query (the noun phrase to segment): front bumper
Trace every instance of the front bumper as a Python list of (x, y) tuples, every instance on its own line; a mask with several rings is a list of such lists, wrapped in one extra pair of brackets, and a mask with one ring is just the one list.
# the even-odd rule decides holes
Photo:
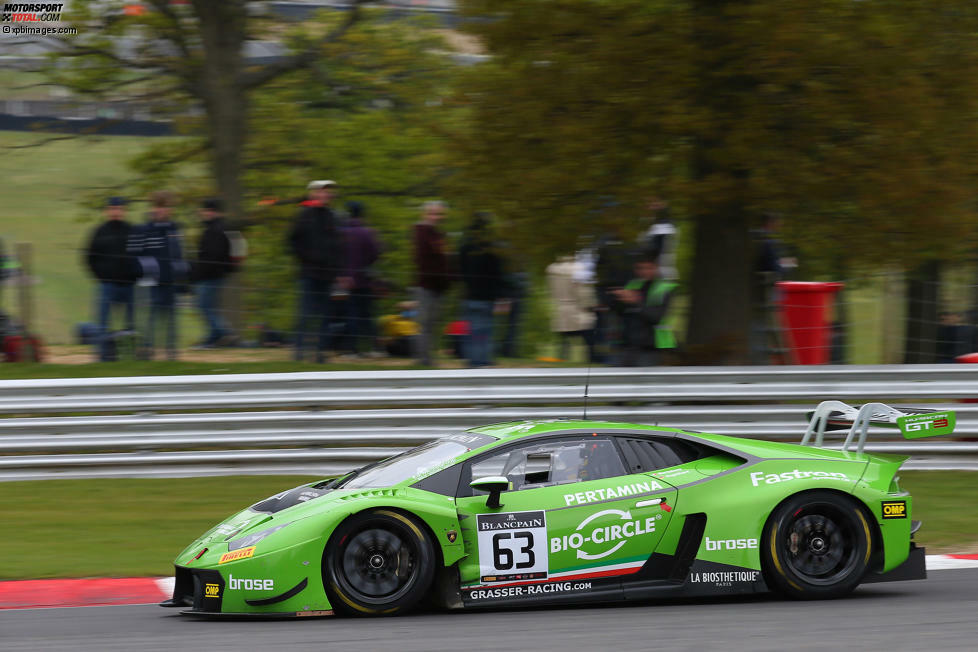
[(308, 587), (309, 581), (306, 577), (287, 590), (272, 595), (240, 599), (232, 599), (230, 609), (225, 601), (227, 583), (219, 570), (201, 568), (197, 569), (176, 565), (175, 570), (174, 592), (170, 599), (160, 603), (162, 607), (185, 609), (180, 614), (207, 617), (256, 617), (271, 618), (332, 616), (334, 611), (323, 601), (314, 599), (315, 605), (303, 605), (297, 611), (295, 607), (301, 603), (310, 603), (309, 596), (300, 596)]

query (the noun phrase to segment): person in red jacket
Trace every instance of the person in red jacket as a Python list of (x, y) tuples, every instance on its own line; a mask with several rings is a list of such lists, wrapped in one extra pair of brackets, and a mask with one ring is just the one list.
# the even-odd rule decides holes
[(414, 249), (414, 258), (417, 275), (416, 282), (418, 289), (418, 319), (421, 329), (420, 335), (417, 339), (417, 349), (416, 356), (421, 366), (433, 366), (433, 350), (436, 346), (443, 297), (450, 284), (450, 274), (444, 234), (436, 227), (446, 216), (446, 205), (440, 201), (429, 201), (423, 205), (421, 221), (415, 224), (413, 237)]

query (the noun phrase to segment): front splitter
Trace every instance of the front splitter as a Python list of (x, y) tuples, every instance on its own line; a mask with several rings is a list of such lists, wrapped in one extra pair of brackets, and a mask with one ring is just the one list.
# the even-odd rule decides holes
[(237, 612), (212, 612), (189, 610), (184, 610), (179, 612), (180, 615), (185, 616), (195, 617), (203, 619), (226, 619), (230, 620), (241, 619), (265, 619), (270, 620), (300, 618), (309, 618), (330, 617), (335, 615), (333, 610), (317, 610), (293, 612), (263, 612), (259, 613)]

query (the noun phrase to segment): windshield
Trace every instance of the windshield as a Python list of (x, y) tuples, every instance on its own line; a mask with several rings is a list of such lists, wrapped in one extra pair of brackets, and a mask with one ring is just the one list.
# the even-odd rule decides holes
[(469, 451), (494, 441), (493, 437), (472, 433), (461, 433), (448, 436), (432, 441), (363, 469), (336, 485), (336, 488), (384, 488), (391, 487), (411, 478), (438, 471), (457, 462), (456, 458)]

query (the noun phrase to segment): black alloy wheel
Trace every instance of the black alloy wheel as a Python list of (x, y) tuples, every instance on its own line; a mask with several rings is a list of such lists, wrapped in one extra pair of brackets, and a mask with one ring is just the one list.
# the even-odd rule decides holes
[(765, 528), (762, 546), (762, 563), (765, 579), (771, 588), (793, 598), (812, 599), (840, 597), (854, 590), (868, 570), (873, 546), (873, 528), (865, 510), (852, 499), (832, 492), (817, 491), (800, 494), (790, 498), (775, 510)]
[(399, 613), (414, 607), (427, 593), (433, 579), (435, 554), (432, 543), (423, 526), (410, 517), (392, 510), (376, 510), (351, 517), (335, 531), (324, 554), (324, 585), (333, 608), (344, 613), (360, 615), (378, 615)]

